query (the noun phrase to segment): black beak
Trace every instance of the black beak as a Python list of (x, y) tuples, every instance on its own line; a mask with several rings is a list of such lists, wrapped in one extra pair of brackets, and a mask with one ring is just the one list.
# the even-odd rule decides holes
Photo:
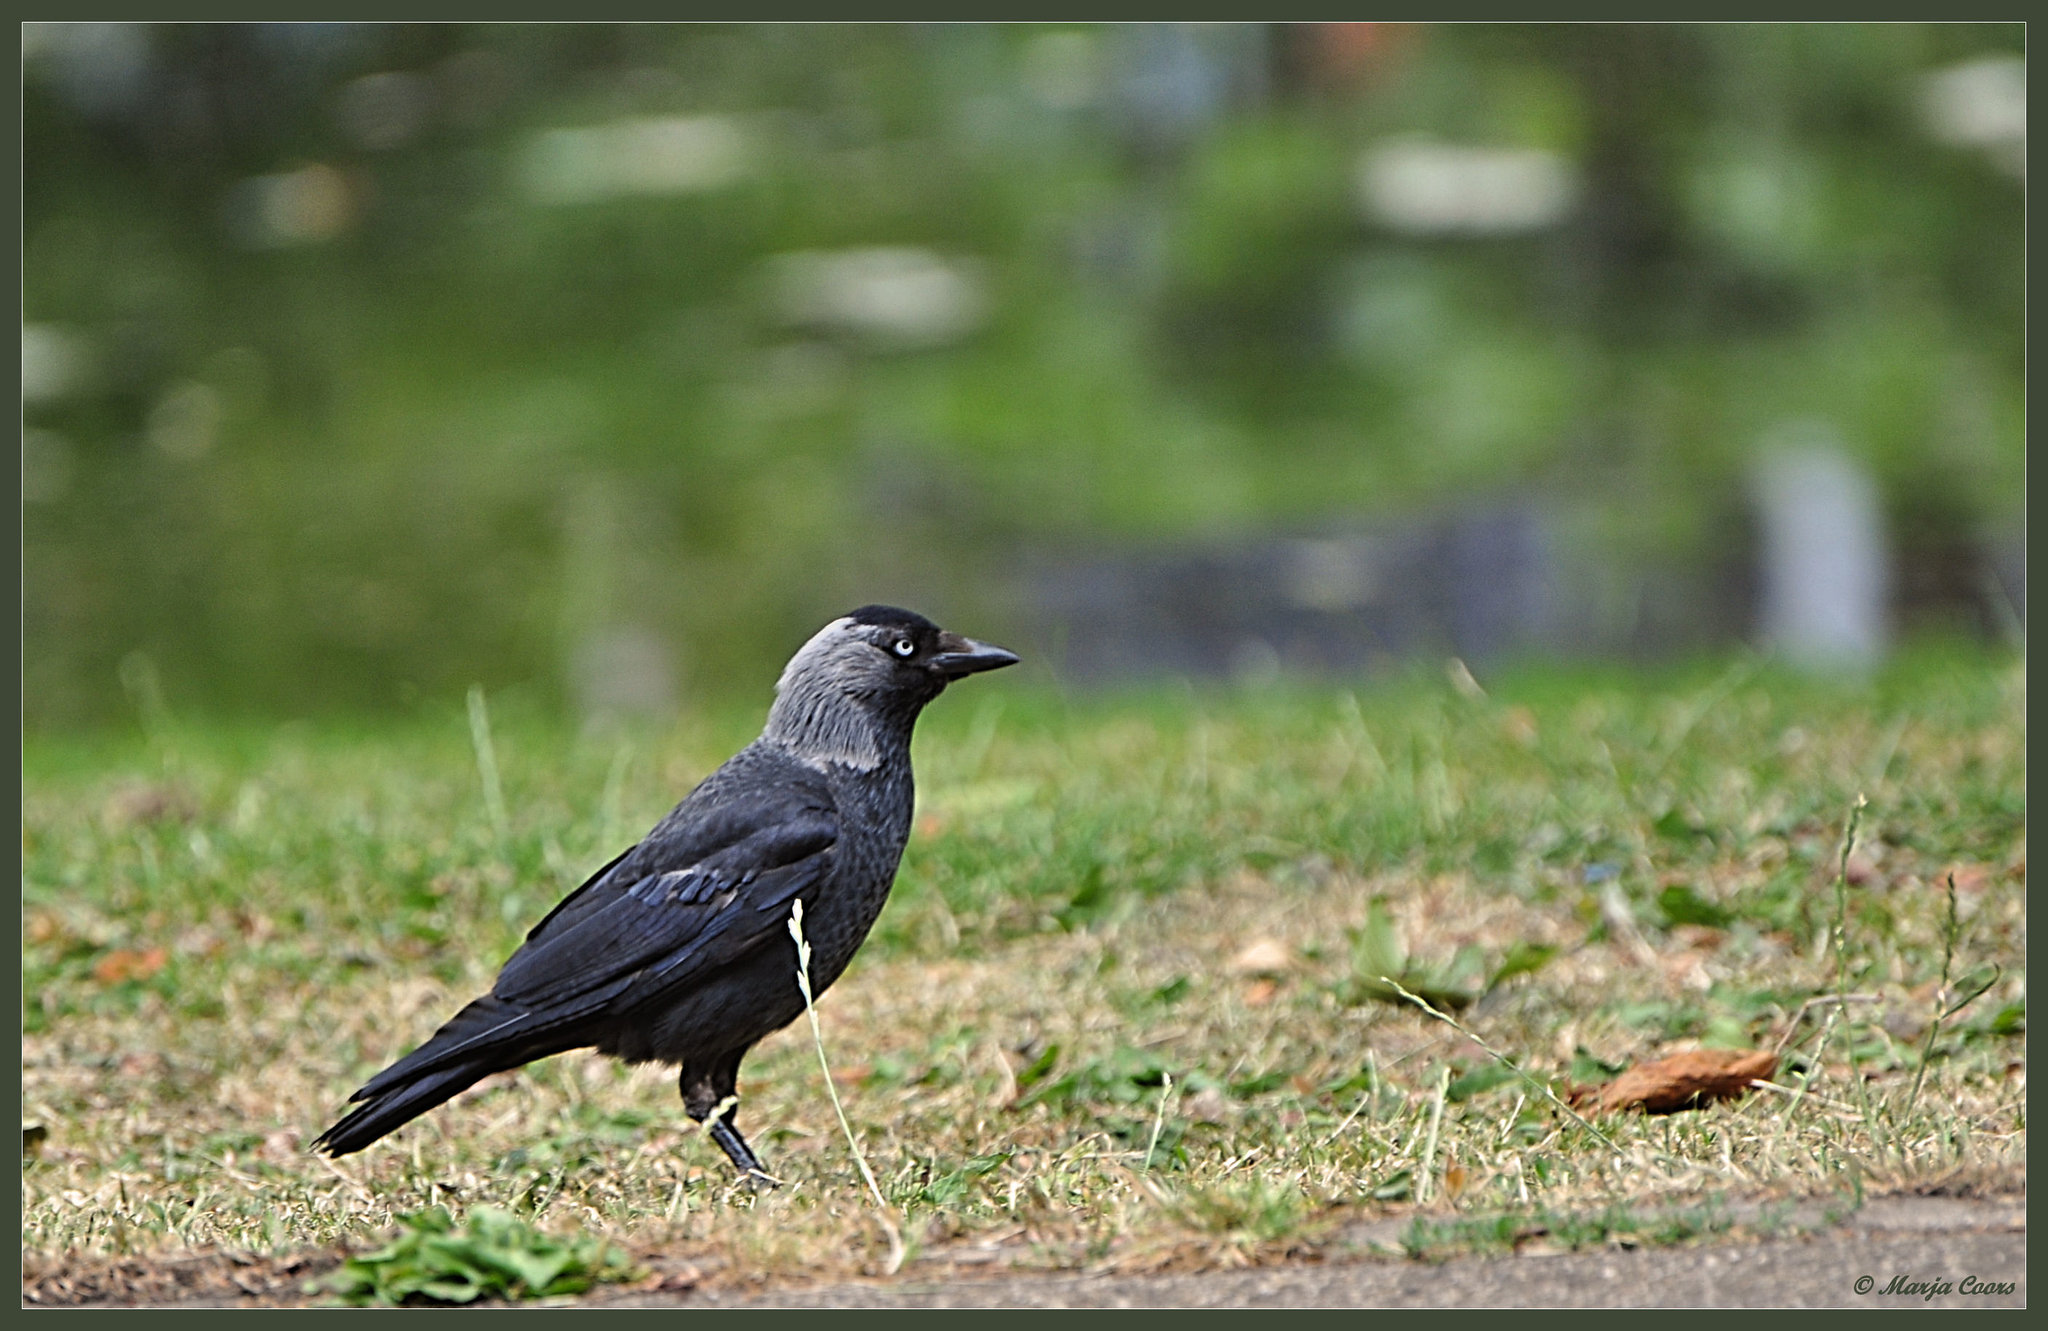
[(949, 679), (1016, 664), (1020, 658), (1014, 653), (1000, 647), (972, 640), (950, 632), (943, 632), (938, 639), (939, 652), (927, 660), (931, 669)]

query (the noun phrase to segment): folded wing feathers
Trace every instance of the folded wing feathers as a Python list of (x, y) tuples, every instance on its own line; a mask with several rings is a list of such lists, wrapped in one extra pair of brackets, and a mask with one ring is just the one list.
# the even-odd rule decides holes
[[(448, 1083), (424, 1108), (494, 1067), (524, 1061), (570, 1028), (730, 961), (775, 935), (791, 900), (827, 877), (839, 828), (829, 795), (808, 772), (797, 773), (780, 754), (760, 759), (789, 769), (767, 794), (757, 787), (748, 801), (718, 800), (707, 784), (641, 842), (600, 869), (537, 924), (503, 968), (491, 992), (464, 1007), (420, 1047), (364, 1084), (351, 1101), (393, 1097), (393, 1104), (426, 1094), (421, 1079)], [(379, 1104), (356, 1113), (383, 1116), (389, 1107)]]

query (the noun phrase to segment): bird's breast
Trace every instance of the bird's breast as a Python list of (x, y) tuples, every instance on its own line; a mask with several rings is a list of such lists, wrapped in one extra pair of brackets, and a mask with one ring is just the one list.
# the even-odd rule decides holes
[(829, 877), (805, 897), (804, 932), (812, 950), (812, 983), (818, 992), (838, 977), (871, 930), (887, 900), (909, 835), (912, 802), (906, 789), (900, 799), (889, 798), (895, 791), (863, 792), (866, 798), (853, 801), (841, 796), (842, 813), (849, 803), (864, 804), (855, 819), (842, 819), (859, 830), (843, 836), (833, 850), (836, 862)]

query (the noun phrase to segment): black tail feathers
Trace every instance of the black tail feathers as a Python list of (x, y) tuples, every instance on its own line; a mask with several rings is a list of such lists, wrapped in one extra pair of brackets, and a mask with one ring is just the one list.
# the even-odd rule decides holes
[(335, 1157), (358, 1151), (419, 1115), (443, 1103), (497, 1069), (491, 1066), (460, 1065), (439, 1070), (367, 1098), (314, 1141), (312, 1147)]
[(551, 1038), (542, 1019), (489, 995), (468, 1004), (419, 1048), (376, 1075), (350, 1098), (359, 1104), (313, 1142), (313, 1148), (337, 1156), (357, 1151), (492, 1074), (574, 1046), (575, 1042)]

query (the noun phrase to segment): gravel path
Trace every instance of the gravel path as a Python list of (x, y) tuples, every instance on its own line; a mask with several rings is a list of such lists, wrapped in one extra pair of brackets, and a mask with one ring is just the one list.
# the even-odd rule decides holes
[(1827, 1307), (2025, 1307), (2025, 1215), (2023, 1199), (1896, 1198), (1873, 1201), (1844, 1223), (1798, 1236), (1661, 1248), (1455, 1258), (1440, 1264), (1372, 1257), (1236, 1271), (1150, 1276), (1016, 1274), (939, 1282), (919, 1278), (820, 1285), (744, 1298), (719, 1297), (712, 1293), (623, 1296), (601, 1300), (608, 1306), (731, 1307)]

